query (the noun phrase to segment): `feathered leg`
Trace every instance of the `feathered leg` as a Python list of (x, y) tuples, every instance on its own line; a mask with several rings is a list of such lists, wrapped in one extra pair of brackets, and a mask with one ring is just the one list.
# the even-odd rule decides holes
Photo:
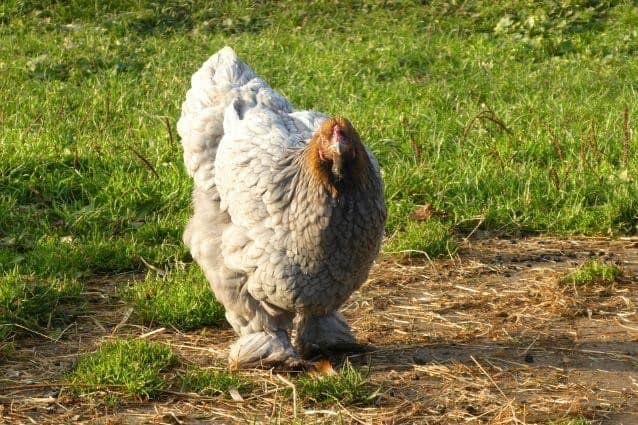
[(300, 320), (297, 326), (297, 331), (296, 344), (304, 358), (309, 358), (318, 353), (345, 352), (351, 351), (355, 352), (364, 351), (366, 346), (357, 343), (347, 324), (341, 315), (338, 312), (334, 311), (324, 316), (304, 315)]
[(229, 364), (234, 368), (282, 366), (296, 367), (301, 360), (291, 343), (288, 331), (292, 326), (293, 314), (254, 299), (246, 288), (246, 275), (235, 273), (222, 266), (213, 272), (208, 267), (206, 275), (217, 298), (225, 307), (227, 320), (240, 337), (230, 348), (229, 357)]
[(229, 354), (229, 362), (232, 368), (249, 367), (287, 366), (294, 367), (299, 365), (301, 360), (291, 343), (288, 332), (292, 324), (293, 314), (276, 308), (263, 302), (256, 301), (244, 288), (234, 293), (238, 296), (232, 304), (232, 310), (228, 307), (226, 315), (228, 321), (241, 336), (231, 347)]
[(293, 314), (255, 299), (248, 291), (246, 285), (247, 275), (229, 269), (225, 264), (221, 250), (223, 229), (227, 229), (230, 224), (230, 219), (226, 213), (220, 210), (216, 187), (208, 190), (196, 189), (193, 194), (194, 213), (185, 231), (184, 241), (189, 247), (194, 258), (202, 268), (218, 301), (225, 306), (227, 320), (240, 337), (231, 347), (229, 355), (229, 364), (235, 368), (244, 367), (283, 365), (297, 367), (301, 359), (291, 344), (288, 331), (292, 326)]

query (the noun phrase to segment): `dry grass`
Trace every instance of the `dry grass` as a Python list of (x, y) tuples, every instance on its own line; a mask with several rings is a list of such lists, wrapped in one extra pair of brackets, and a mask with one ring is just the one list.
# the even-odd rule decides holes
[[(361, 340), (378, 348), (372, 353), (349, 357), (354, 366), (371, 366), (369, 380), (382, 391), (372, 406), (351, 407), (340, 404), (316, 404), (298, 394), (295, 377), (259, 370), (244, 371), (241, 376), (255, 383), (250, 393), (236, 398), (169, 391), (153, 402), (130, 401), (115, 407), (101, 404), (90, 398), (75, 397), (57, 387), (79, 354), (93, 349), (104, 339), (126, 336), (140, 336), (170, 345), (182, 363), (214, 370), (224, 370), (226, 349), (234, 337), (230, 329), (207, 329), (183, 333), (170, 329), (156, 331), (130, 322), (129, 307), (115, 297), (117, 287), (132, 276), (115, 277), (94, 283), (87, 295), (90, 310), (57, 342), (35, 338), (18, 340), (18, 350), (0, 364), (5, 387), (0, 392), (0, 417), (11, 423), (58, 423), (75, 420), (92, 423), (194, 423), (198, 421), (282, 423), (400, 423), (453, 424), (457, 423), (532, 424), (582, 417), (594, 424), (638, 424), (638, 288), (634, 280), (638, 267), (638, 240), (575, 239), (569, 240), (535, 238), (514, 241), (494, 239), (464, 241), (455, 257), (437, 261), (381, 258), (365, 286), (345, 305), (344, 312)], [(626, 276), (612, 285), (580, 287), (559, 284), (560, 276), (592, 257), (621, 264)]]

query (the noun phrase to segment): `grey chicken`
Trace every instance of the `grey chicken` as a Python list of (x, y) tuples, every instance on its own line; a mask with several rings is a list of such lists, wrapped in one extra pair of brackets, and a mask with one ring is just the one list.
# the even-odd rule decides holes
[[(348, 120), (312, 111), (298, 111), (239, 59), (231, 48), (225, 47), (209, 58), (193, 76), (177, 126), (183, 145), (186, 168), (194, 180), (193, 213), (184, 233), (184, 241), (205, 274), (217, 298), (225, 306), (227, 319), (240, 338), (230, 347), (229, 360), (234, 367), (263, 366), (293, 363), (319, 350), (332, 351), (355, 344), (355, 339), (338, 309), (365, 280), (380, 247), (386, 216), (379, 165)], [(296, 350), (289, 339), (293, 328), (296, 332)]]

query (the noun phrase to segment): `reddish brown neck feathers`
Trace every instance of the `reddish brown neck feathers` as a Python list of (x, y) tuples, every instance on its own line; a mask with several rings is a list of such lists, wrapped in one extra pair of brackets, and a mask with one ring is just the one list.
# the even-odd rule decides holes
[[(369, 158), (357, 132), (346, 118), (327, 119), (312, 137), (306, 150), (306, 165), (314, 181), (321, 185), (336, 199), (345, 189), (365, 189), (369, 170)], [(354, 154), (343, 161), (343, 172), (341, 176), (335, 176), (332, 170), (332, 161), (325, 151), (335, 131), (351, 143)], [(338, 132), (334, 129), (338, 125)]]

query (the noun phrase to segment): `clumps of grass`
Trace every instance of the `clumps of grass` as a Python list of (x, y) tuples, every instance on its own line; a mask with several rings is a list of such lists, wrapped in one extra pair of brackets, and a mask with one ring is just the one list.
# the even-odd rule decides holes
[(144, 340), (130, 340), (116, 340), (105, 343), (95, 352), (84, 355), (78, 361), (77, 367), (70, 377), (72, 391), (79, 393), (89, 393), (101, 390), (110, 389), (129, 395), (144, 398), (151, 398), (166, 389), (167, 384), (162, 373), (175, 363), (176, 359), (170, 348), (165, 345)]
[(251, 383), (236, 373), (232, 373), (227, 371), (213, 371), (192, 367), (186, 369), (183, 373), (179, 374), (178, 378), (181, 391), (186, 392), (194, 392), (201, 394), (212, 396), (226, 394), (228, 394), (230, 390), (235, 389), (241, 393), (250, 389)]
[(224, 319), (224, 308), (215, 298), (204, 276), (194, 264), (185, 271), (174, 271), (164, 277), (148, 274), (144, 280), (122, 290), (122, 297), (134, 305), (136, 314), (145, 324), (153, 325), (171, 326), (183, 330), (188, 330), (208, 325), (219, 325)]
[(347, 361), (338, 372), (334, 374), (312, 376), (308, 375), (301, 376), (297, 382), (297, 387), (300, 395), (318, 403), (322, 403), (339, 402), (343, 404), (356, 405), (370, 405), (376, 400), (379, 390), (369, 383), (366, 378), (360, 371), (356, 369)]
[(71, 279), (45, 278), (21, 274), (14, 270), (0, 276), (0, 341), (17, 334), (24, 334), (30, 331), (40, 332), (45, 328), (50, 328), (63, 325), (76, 315), (81, 308), (81, 293), (84, 287), (78, 282)]
[(612, 283), (622, 276), (622, 272), (620, 268), (614, 264), (595, 259), (587, 260), (587, 261), (571, 272), (562, 277), (559, 281), (563, 284), (581, 286), (585, 286), (595, 284), (600, 284), (607, 285)]
[(402, 232), (395, 234), (390, 240), (385, 248), (385, 252), (392, 254), (399, 253), (403, 255), (411, 257), (426, 256), (433, 258), (438, 256), (454, 254), (458, 248), (456, 243), (452, 236), (451, 226), (436, 219), (431, 219), (421, 222), (411, 221), (407, 222)]

